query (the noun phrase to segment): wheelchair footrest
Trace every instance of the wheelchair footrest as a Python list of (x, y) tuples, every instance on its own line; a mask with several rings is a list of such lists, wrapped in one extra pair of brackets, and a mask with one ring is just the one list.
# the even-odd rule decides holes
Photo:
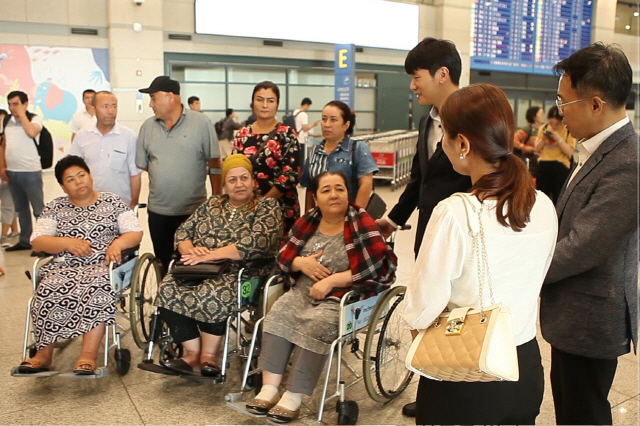
[(238, 400), (240, 401), (227, 401), (227, 406), (248, 416), (259, 418), (263, 418), (267, 416), (265, 415), (257, 414), (249, 412), (246, 409), (246, 402), (242, 400)]
[(61, 373), (58, 371), (45, 371), (37, 373), (19, 373), (18, 371), (18, 367), (13, 367), (11, 370), (11, 376), (21, 378), (40, 378), (51, 377), (59, 375)]
[(108, 376), (108, 367), (100, 367), (95, 370), (95, 374), (91, 375), (84, 375), (72, 373), (66, 373), (58, 375), (61, 377), (79, 379), (96, 379), (103, 378)]
[(156, 364), (152, 362), (143, 362), (136, 365), (139, 369), (157, 374), (172, 376), (178, 376), (181, 374), (167, 369), (160, 365)]
[(225, 382), (224, 378), (220, 376), (218, 377), (208, 377), (202, 376), (198, 374), (199, 375), (180, 375), (180, 378), (190, 381), (199, 383), (203, 383), (220, 384)]

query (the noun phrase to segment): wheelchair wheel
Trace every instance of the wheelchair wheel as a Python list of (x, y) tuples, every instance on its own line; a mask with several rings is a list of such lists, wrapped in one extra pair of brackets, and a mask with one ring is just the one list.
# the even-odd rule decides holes
[(162, 275), (160, 265), (152, 253), (144, 253), (139, 259), (137, 264), (133, 272), (130, 293), (130, 324), (133, 338), (136, 344), (141, 350), (146, 351), (151, 337), (151, 322), (155, 309), (153, 303), (157, 294)]
[(406, 287), (398, 286), (390, 289), (378, 302), (370, 320), (364, 347), (363, 372), (366, 391), (375, 402), (385, 403), (396, 397), (405, 390), (414, 374), (405, 368), (405, 360), (412, 341), (411, 333), (402, 322), (397, 308), (403, 298)]
[(116, 349), (114, 355), (116, 365), (116, 369), (119, 376), (123, 376), (127, 374), (130, 368), (131, 362), (131, 355), (129, 349)]

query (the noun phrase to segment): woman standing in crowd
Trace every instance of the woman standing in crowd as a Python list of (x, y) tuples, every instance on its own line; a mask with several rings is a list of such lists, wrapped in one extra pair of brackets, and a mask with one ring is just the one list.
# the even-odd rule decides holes
[(526, 112), (525, 116), (528, 124), (516, 132), (514, 139), (514, 153), (526, 163), (533, 177), (537, 177), (538, 155), (535, 150), (535, 143), (537, 139), (538, 129), (544, 124), (545, 118), (544, 110), (538, 106), (531, 106)]
[(282, 210), (285, 237), (295, 222), (300, 216), (300, 208), (296, 186), (299, 182), (300, 167), (299, 162), (299, 145), (295, 131), (277, 120), (276, 115), (279, 106), (280, 92), (277, 85), (269, 81), (265, 81), (256, 85), (253, 91), (251, 107), (257, 119), (254, 123), (239, 130), (234, 141), (233, 152), (243, 154), (250, 158), (253, 165), (253, 173), (257, 186), (257, 193), (264, 196), (277, 199)]
[(349, 201), (366, 209), (373, 187), (373, 174), (378, 172), (378, 168), (367, 145), (361, 141), (351, 141), (347, 133), (350, 126), (351, 109), (342, 101), (331, 101), (323, 109), (321, 126), (324, 139), (321, 143), (315, 146), (304, 167), (300, 184), (306, 188), (305, 211), (309, 210), (315, 206), (314, 195), (310, 187), (312, 180), (325, 171), (340, 171), (346, 176), (348, 184)]
[(539, 155), (537, 187), (546, 194), (556, 203), (558, 199), (563, 186), (569, 174), (570, 168), (570, 162), (574, 152), (576, 144), (576, 140), (570, 135), (568, 130), (562, 123), (563, 118), (560, 114), (557, 106), (550, 108), (547, 115), (549, 124), (541, 127), (538, 132), (535, 147), (536, 151)]
[[(294, 226), (287, 244), (280, 251), (278, 263), (286, 278), (285, 284), (292, 288), (276, 301), (264, 320), (263, 344), (258, 365), (262, 369), (263, 385), (261, 391), (246, 407), (251, 413), (266, 414), (273, 422), (284, 423), (299, 418), (302, 395), (312, 395), (328, 356), (332, 342), (337, 338), (340, 303), (340, 299), (355, 283), (365, 287), (373, 283), (390, 284), (394, 279), (397, 259), (384, 240), (374, 220), (361, 208), (349, 205), (346, 178), (341, 172), (325, 171), (314, 180), (312, 190), (318, 207), (306, 213)], [(280, 397), (279, 388), (292, 351), (294, 355), (285, 393)]]
[[(426, 329), (446, 308), (490, 306), (493, 298), (511, 309), (518, 355), (520, 376), (518, 382), (461, 382), (439, 381), (421, 377), (417, 397), (417, 424), (534, 424), (543, 398), (544, 380), (539, 348), (536, 339), (536, 323), (539, 293), (554, 251), (557, 232), (557, 217), (553, 204), (546, 195), (536, 190), (524, 164), (512, 154), (515, 123), (512, 110), (505, 94), (495, 86), (480, 84), (461, 89), (451, 94), (440, 111), (444, 133), (443, 148), (457, 173), (470, 176), (473, 183), (470, 194), (454, 195), (440, 202), (435, 209), (427, 227), (421, 249), (411, 276), (403, 304), (403, 317), (410, 327), (417, 330)], [(486, 290), (482, 302), (480, 297), (477, 259), (469, 229), (469, 220), (479, 221), (472, 209), (480, 210), (491, 280), (492, 298)], [(522, 253), (527, 253), (527, 261), (522, 263)]]

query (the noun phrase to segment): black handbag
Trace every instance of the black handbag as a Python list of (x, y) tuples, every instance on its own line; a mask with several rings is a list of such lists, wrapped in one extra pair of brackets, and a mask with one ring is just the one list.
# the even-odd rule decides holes
[[(383, 199), (376, 193), (374, 188), (371, 194), (365, 209), (370, 216), (375, 220), (379, 219), (383, 217), (386, 210), (387, 206)], [(355, 164), (356, 156), (355, 152), (356, 150), (356, 141), (354, 140), (351, 147), (352, 155), (351, 166), (352, 164), (352, 175), (355, 176), (356, 172)]]
[(176, 262), (170, 272), (177, 284), (182, 286), (193, 287), (200, 285), (204, 280), (219, 277), (228, 267), (231, 262), (230, 258), (222, 260), (207, 262), (202, 262), (195, 265), (184, 265), (181, 261)]

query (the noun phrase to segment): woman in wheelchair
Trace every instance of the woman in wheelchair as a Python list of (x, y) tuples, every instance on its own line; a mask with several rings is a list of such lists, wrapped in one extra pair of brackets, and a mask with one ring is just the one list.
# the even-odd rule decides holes
[(142, 238), (142, 230), (134, 213), (116, 194), (93, 191), (93, 180), (88, 167), (82, 158), (68, 155), (55, 165), (55, 176), (67, 196), (56, 198), (47, 205), (39, 217), (31, 238), (33, 250), (54, 255), (56, 259), (42, 267), (31, 313), (33, 320), (37, 354), (17, 367), (20, 373), (34, 373), (47, 370), (51, 367), (55, 341), (62, 339), (68, 339), (83, 335), (82, 350), (73, 372), (80, 375), (89, 375), (94, 373), (99, 346), (105, 332), (105, 326), (115, 323), (115, 295), (110, 283), (108, 263), (121, 261), (121, 250), (137, 246)]
[[(316, 207), (299, 219), (291, 230), (288, 242), (280, 251), (279, 264), (291, 289), (278, 299), (264, 321), (263, 344), (258, 367), (262, 369), (263, 385), (261, 391), (246, 407), (251, 413), (266, 414), (273, 421), (284, 423), (299, 417), (302, 394), (311, 396), (329, 354), (332, 342), (338, 337), (339, 305), (340, 297), (356, 285), (366, 293), (372, 293), (370, 285), (374, 283), (390, 284), (395, 278), (396, 258), (385, 241), (373, 219), (361, 208), (349, 203), (346, 177), (341, 172), (327, 171), (317, 176), (312, 185)], [(280, 399), (278, 390), (292, 350), (294, 354), (286, 391)]]
[[(202, 262), (228, 259), (236, 261), (275, 257), (282, 232), (282, 214), (276, 199), (263, 197), (254, 193), (253, 169), (249, 158), (241, 154), (229, 155), (222, 165), (222, 176), (225, 195), (212, 197), (195, 211), (178, 229), (175, 236), (175, 243), (185, 265), (194, 265)], [(170, 273), (164, 278), (156, 301), (163, 319), (168, 325), (174, 342), (181, 343), (186, 353), (182, 358), (171, 360), (161, 360), (161, 365), (172, 371), (184, 374), (194, 374), (199, 369), (202, 376), (215, 377), (220, 374), (218, 352), (226, 330), (226, 322), (236, 305), (237, 295), (237, 277), (240, 267), (239, 262), (232, 262), (222, 275), (203, 281), (196, 286), (182, 286)]]

